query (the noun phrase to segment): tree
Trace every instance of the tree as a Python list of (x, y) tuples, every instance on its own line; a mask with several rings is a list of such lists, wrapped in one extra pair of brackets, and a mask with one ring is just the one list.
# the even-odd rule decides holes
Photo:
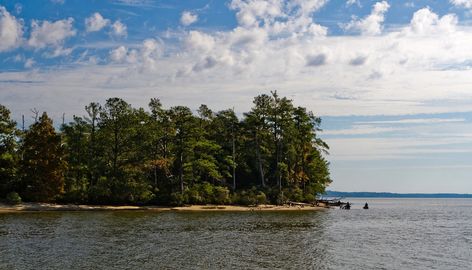
[(236, 191), (236, 171), (238, 162), (236, 160), (240, 158), (239, 154), (237, 158), (237, 148), (241, 143), (239, 142), (241, 138), (240, 133), (240, 128), (241, 129), (239, 121), (233, 110), (224, 110), (217, 113), (215, 118), (213, 119), (213, 123), (211, 129), (210, 140), (216, 142), (221, 148), (221, 154), (218, 158), (223, 176), (231, 177), (232, 183), (232, 190)]
[(92, 102), (88, 105), (84, 107), (88, 115), (88, 116), (83, 118), (87, 121), (89, 128), (90, 137), (88, 147), (87, 163), (88, 171), (88, 178), (90, 186), (94, 186), (96, 183), (99, 176), (98, 167), (99, 162), (97, 158), (98, 154), (97, 147), (96, 133), (99, 120), (99, 114), (102, 109), (99, 103)]
[[(100, 143), (99, 148), (102, 154), (100, 163), (101, 173), (105, 178), (107, 182), (103, 187), (105, 192), (100, 192), (105, 194), (109, 193), (112, 194), (110, 200), (115, 203), (122, 202), (139, 202), (146, 201), (153, 196), (149, 192), (149, 188), (146, 182), (145, 160), (142, 159), (141, 151), (146, 140), (144, 133), (145, 126), (148, 116), (142, 109), (137, 110), (132, 108), (130, 104), (119, 98), (109, 98), (100, 112), (100, 119), (97, 137)], [(109, 191), (105, 190), (109, 187)]]
[(192, 154), (192, 145), (194, 138), (195, 133), (194, 133), (196, 122), (195, 124), (195, 119), (192, 113), (188, 107), (181, 106), (177, 106), (171, 108), (169, 113), (172, 123), (175, 128), (176, 133), (174, 138), (174, 142), (175, 166), (177, 173), (180, 186), (180, 191), (183, 195), (184, 189), (184, 179), (187, 174), (191, 180), (192, 176), (188, 173), (184, 175), (184, 170), (186, 165), (188, 165), (190, 155)]
[(169, 192), (171, 188), (170, 178), (172, 177), (171, 166), (174, 161), (174, 157), (171, 152), (171, 147), (172, 139), (175, 135), (175, 129), (171, 120), (169, 111), (165, 110), (158, 98), (152, 98), (149, 104), (151, 114), (148, 122), (146, 123), (149, 134), (147, 144), (145, 150), (148, 157), (148, 163), (152, 170), (152, 181), (155, 190), (162, 189), (162, 192)]
[(68, 168), (65, 179), (65, 191), (67, 199), (79, 202), (87, 201), (87, 192), (90, 185), (90, 179), (88, 176), (91, 170), (89, 166), (90, 165), (89, 156), (90, 134), (88, 131), (91, 129), (90, 125), (81, 117), (74, 116), (74, 121), (68, 124), (64, 124), (61, 128), (66, 157), (68, 165)]
[(17, 144), (16, 139), (18, 134), (18, 130), (16, 128), (16, 122), (10, 118), (10, 111), (4, 106), (0, 104), (0, 197), (4, 197), (8, 192), (12, 191), (15, 187), (16, 182), (18, 159), (17, 150)]
[(61, 145), (61, 138), (55, 131), (52, 121), (45, 112), (43, 113), (38, 122), (34, 123), (26, 133), (22, 147), (23, 159), (21, 163), (22, 179), (22, 196), (25, 200), (48, 202), (56, 200), (64, 191), (64, 176), (67, 165), (64, 158), (64, 150)]
[(240, 121), (232, 109), (215, 112), (202, 104), (194, 115), (188, 107), (180, 106), (164, 109), (159, 99), (151, 99), (148, 110), (133, 107), (121, 98), (109, 98), (103, 106), (93, 102), (86, 106), (87, 117), (74, 117), (72, 122), (62, 125), (60, 136), (56, 134), (50, 119), (44, 113), (23, 136), (16, 129), (7, 109), (0, 104), (0, 195), (13, 190), (19, 191), (26, 200), (43, 201), (53, 201), (59, 198), (63, 201), (98, 203), (161, 203), (166, 204), (230, 202), (229, 187), (233, 190), (232, 199), (242, 203), (255, 202), (258, 195), (261, 201), (281, 202), (287, 200), (312, 201), (317, 193), (323, 192), (330, 182), (329, 163), (326, 159), (328, 145), (318, 137), (322, 120), (304, 107), (293, 107), (293, 102), (275, 92), (254, 97), (252, 108)]

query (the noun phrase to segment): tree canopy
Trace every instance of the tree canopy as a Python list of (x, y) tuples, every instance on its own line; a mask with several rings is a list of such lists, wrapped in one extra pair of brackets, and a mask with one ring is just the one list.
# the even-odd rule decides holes
[(215, 112), (203, 104), (194, 114), (189, 107), (180, 106), (165, 109), (158, 98), (151, 99), (148, 109), (135, 108), (121, 98), (110, 98), (103, 104), (91, 103), (85, 107), (85, 116), (74, 116), (72, 122), (62, 124), (59, 131), (54, 130), (52, 121), (45, 113), (23, 133), (16, 130), (16, 123), (10, 119), (10, 113), (6, 107), (0, 105), (0, 197), (12, 191), (18, 192), (26, 201), (60, 201), (76, 203), (150, 203), (154, 204), (217, 203), (253, 204), (266, 202), (281, 203), (288, 200), (310, 202), (330, 184), (329, 162), (325, 159), (329, 146), (318, 137), (322, 120), (305, 108), (295, 106), (291, 100), (280, 96), (275, 92), (254, 97), (253, 108), (239, 118), (232, 109)]

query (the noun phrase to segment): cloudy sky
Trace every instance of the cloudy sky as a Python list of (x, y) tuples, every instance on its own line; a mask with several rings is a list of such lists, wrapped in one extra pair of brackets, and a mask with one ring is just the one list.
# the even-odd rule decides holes
[(58, 122), (64, 112), (69, 120), (73, 114), (82, 115), (84, 105), (116, 96), (124, 98), (134, 106), (145, 106), (151, 97), (159, 97), (167, 106), (186, 105), (193, 109), (204, 103), (216, 110), (233, 107), (239, 113), (249, 110), (254, 96), (274, 89), (322, 117), (324, 132), (320, 135), (331, 145), (330, 156), (333, 183), (330, 189), (344, 191), (438, 192), (472, 193), (472, 0), (369, 1), (365, 0), (200, 0), (184, 1), (162, 0), (44, 0), (32, 1), (0, 0), (0, 103), (10, 108), (17, 122), (24, 113), (30, 122), (31, 108), (46, 111)]

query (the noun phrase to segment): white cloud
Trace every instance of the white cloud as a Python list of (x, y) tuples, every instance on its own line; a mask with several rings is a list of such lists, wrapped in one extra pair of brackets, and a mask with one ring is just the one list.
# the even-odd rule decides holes
[(22, 42), (23, 28), (22, 21), (18, 20), (7, 11), (5, 7), (0, 6), (0, 52), (14, 49), (20, 46)]
[(360, 1), (358, 0), (347, 0), (346, 3), (347, 6), (350, 6), (356, 4), (357, 6), (361, 6)]
[[(421, 24), (417, 13), (412, 18), (412, 23), (397, 27), (375, 36), (328, 36), (321, 31), (316, 35), (308, 30), (312, 27), (321, 26), (316, 23), (316, 13), (306, 16), (297, 10), (301, 9), (283, 0), (279, 11), (262, 3), (263, 8), (252, 14), (269, 14), (267, 18), (255, 15), (256, 27), (246, 27), (242, 23), (229, 30), (180, 31), (169, 33), (171, 42), (166, 43), (166, 38), (136, 44), (130, 41), (120, 46), (113, 42), (100, 45), (102, 49), (113, 48), (108, 57), (108, 65), (102, 58), (98, 66), (88, 62), (82, 66), (65, 70), (50, 70), (33, 74), (46, 83), (34, 86), (40, 91), (51, 93), (50, 87), (60, 90), (59, 86), (76, 84), (91, 89), (95, 96), (109, 95), (92, 89), (120, 88), (126, 97), (144, 106), (147, 98), (160, 94), (173, 104), (193, 105), (197, 100), (220, 109), (240, 104), (240, 112), (249, 109), (253, 95), (277, 88), (282, 95), (288, 96), (301, 106), (305, 106), (320, 115), (391, 115), (469, 111), (472, 105), (470, 87), (472, 52), (469, 47), (472, 42), (472, 28), (465, 26), (456, 26), (453, 31), (446, 31), (444, 25), (454, 26), (454, 16), (436, 17), (429, 9), (430, 23)], [(5, 85), (0, 85), (0, 99), (7, 97), (25, 85)], [(73, 87), (75, 97), (90, 100), (91, 96)], [(49, 49), (47, 54), (60, 53), (64, 43)], [(236, 1), (244, 8), (254, 9), (250, 4), (257, 1)], [(0, 74), (2, 80), (13, 80), (17, 74)], [(139, 100), (130, 93), (140, 92)], [(422, 27), (417, 25), (432, 25), (432, 29)], [(24, 103), (32, 104), (36, 102), (32, 99)], [(238, 8), (234, 10), (236, 14), (243, 11)], [(271, 4), (277, 6), (278, 2), (273, 0)]]
[(321, 133), (324, 135), (366, 135), (377, 134), (393, 132), (403, 130), (402, 128), (382, 127), (378, 127), (370, 125), (355, 125), (351, 128), (347, 129), (327, 130), (325, 130)]
[(452, 123), (463, 122), (467, 121), (463, 118), (413, 118), (409, 119), (392, 120), (376, 121), (371, 121), (355, 122), (358, 124), (431, 124), (448, 123)]
[(48, 46), (52, 46), (57, 47), (62, 45), (64, 41), (68, 38), (76, 35), (76, 31), (72, 25), (74, 20), (71, 18), (67, 18), (69, 19), (59, 20), (54, 22), (44, 21), (41, 22), (34, 20), (31, 25), (32, 29), (28, 43), (29, 46), (40, 49)]
[(127, 26), (119, 21), (115, 21), (112, 25), (112, 34), (116, 36), (126, 36), (127, 34)]
[(24, 67), (27, 68), (32, 68), (33, 66), (36, 62), (31, 58), (30, 58), (26, 60), (24, 64)]
[(185, 26), (188, 26), (198, 21), (198, 15), (188, 11), (184, 11), (182, 14), (180, 19), (180, 23)]
[(53, 50), (45, 52), (43, 55), (46, 58), (53, 58), (63, 56), (67, 56), (71, 54), (73, 50), (72, 48), (64, 48), (61, 46), (56, 46)]
[(115, 49), (110, 52), (110, 59), (114, 62), (124, 62), (128, 53), (128, 52), (127, 48), (123, 46), (119, 46), (119, 47)]
[(22, 12), (23, 6), (22, 4), (18, 3), (16, 3), (14, 7), (15, 8), (15, 12), (16, 14), (20, 14)]
[(450, 33), (455, 32), (458, 22), (457, 16), (453, 14), (449, 14), (439, 17), (436, 13), (432, 12), (429, 8), (422, 8), (414, 13), (413, 17), (411, 20), (409, 29), (412, 33), (422, 35), (426, 35), (444, 33)]
[(238, 22), (241, 26), (248, 27), (259, 26), (262, 20), (268, 23), (273, 20), (277, 17), (283, 16), (283, 1), (279, 0), (270, 0), (266, 1), (262, 0), (232, 0), (230, 4), (230, 8), (237, 11), (236, 15)]
[(110, 21), (109, 19), (105, 19), (100, 13), (96, 12), (89, 17), (85, 19), (86, 31), (89, 32), (94, 32), (99, 31), (108, 25), (109, 25)]
[(132, 64), (128, 67), (140, 73), (145, 72), (157, 71), (157, 62), (161, 54), (162, 48), (160, 48), (158, 42), (153, 39), (147, 39), (136, 49), (129, 49), (124, 46), (120, 46), (115, 49), (110, 51), (110, 60), (115, 63), (121, 64), (125, 63), (128, 64)]
[(453, 5), (462, 7), (470, 9), (471, 7), (472, 9), (472, 0), (450, 0), (450, 3), (454, 4)]
[(207, 52), (211, 51), (214, 48), (215, 44), (215, 40), (213, 36), (203, 33), (199, 31), (190, 31), (185, 40), (186, 46), (187, 44), (188, 49), (193, 50), (197, 50)]
[(230, 8), (236, 11), (236, 15), (239, 26), (247, 29), (262, 28), (270, 35), (276, 36), (297, 35), (325, 36), (327, 33), (327, 28), (313, 22), (312, 13), (322, 7), (328, 1), (324, 0), (296, 0), (292, 1), (276, 0), (232, 0), (230, 4)]
[(377, 35), (382, 33), (383, 23), (385, 18), (385, 14), (388, 10), (390, 6), (387, 1), (381, 1), (383, 2), (378, 2), (373, 5), (372, 9), (371, 14), (364, 18), (360, 19), (354, 18), (352, 21), (342, 27), (346, 30), (349, 31), (359, 32), (364, 35)]

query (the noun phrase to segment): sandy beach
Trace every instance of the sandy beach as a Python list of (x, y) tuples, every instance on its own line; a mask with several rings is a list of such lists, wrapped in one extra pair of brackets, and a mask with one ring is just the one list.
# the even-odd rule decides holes
[(192, 212), (205, 211), (236, 211), (240, 212), (247, 211), (315, 211), (325, 209), (327, 207), (313, 206), (296, 206), (282, 205), (284, 206), (272, 205), (246, 206), (228, 205), (195, 205), (175, 207), (157, 206), (134, 206), (128, 205), (122, 206), (100, 205), (86, 205), (64, 204), (38, 203), (24, 203), (16, 205), (0, 204), (0, 213), (25, 212), (57, 211), (184, 211)]

